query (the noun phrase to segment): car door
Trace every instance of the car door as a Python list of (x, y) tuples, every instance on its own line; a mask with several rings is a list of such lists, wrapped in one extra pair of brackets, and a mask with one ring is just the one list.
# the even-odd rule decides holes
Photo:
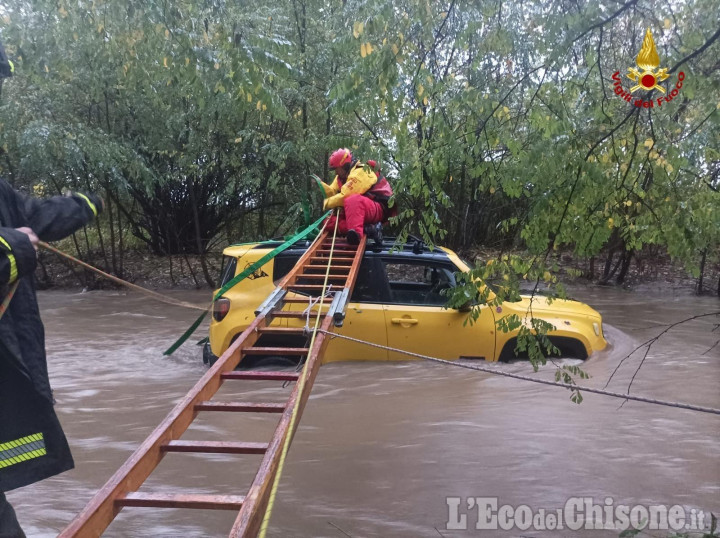
[[(381, 260), (388, 284), (389, 298), (384, 308), (388, 342), (389, 347), (445, 359), (469, 358), (493, 360), (495, 343), (494, 315), (490, 308), (483, 306), (478, 319), (473, 325), (465, 324), (468, 313), (444, 307), (447, 297), (439, 292), (455, 285), (454, 273), (459, 270), (449, 261), (445, 262), (418, 258), (388, 257)], [(388, 356), (389, 360), (408, 360), (409, 356), (391, 351)]]
[[(385, 346), (387, 346), (387, 333), (383, 305), (387, 299), (388, 293), (382, 267), (380, 260), (367, 252), (359, 269), (354, 291), (346, 308), (346, 316), (342, 327), (335, 329), (335, 333)], [(324, 363), (338, 361), (360, 360), (381, 361), (387, 360), (388, 354), (387, 350), (373, 347), (338, 338), (332, 338), (325, 354)]]

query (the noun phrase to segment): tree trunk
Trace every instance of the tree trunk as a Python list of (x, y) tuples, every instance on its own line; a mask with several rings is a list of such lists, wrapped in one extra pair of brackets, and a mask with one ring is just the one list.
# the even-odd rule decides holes
[(630, 250), (623, 253), (622, 258), (622, 264), (620, 270), (616, 279), (616, 284), (622, 284), (624, 281), (632, 259), (635, 250)]
[(116, 272), (118, 277), (123, 278), (124, 270), (124, 249), (123, 240), (124, 232), (122, 226), (122, 214), (120, 210), (117, 211), (118, 227), (118, 239), (119, 261), (118, 265), (119, 267), (119, 272)]
[(194, 187), (195, 187), (194, 182), (191, 180), (189, 187), (195, 232), (195, 237), (199, 256), (204, 276), (207, 283), (213, 290), (215, 287), (214, 281), (210, 275), (205, 255), (205, 251), (202, 240), (198, 211)]
[(112, 203), (110, 197), (106, 194), (106, 208), (108, 216), (109, 229), (110, 239), (111, 261), (112, 269), (114, 274), (120, 276), (118, 275), (117, 262), (116, 250), (115, 241), (115, 228), (113, 218)]
[(600, 284), (606, 284), (612, 276), (611, 271), (612, 266), (612, 262), (614, 255), (614, 249), (610, 249), (608, 252), (602, 276), (600, 280)]
[(167, 258), (168, 258), (169, 266), (169, 275), (173, 286), (176, 286), (177, 284), (175, 281), (173, 271), (172, 255), (168, 255)]
[(703, 250), (701, 259), (699, 276), (697, 281), (696, 290), (696, 295), (702, 295), (703, 291), (703, 287), (704, 271), (706, 262), (706, 258), (707, 250)]

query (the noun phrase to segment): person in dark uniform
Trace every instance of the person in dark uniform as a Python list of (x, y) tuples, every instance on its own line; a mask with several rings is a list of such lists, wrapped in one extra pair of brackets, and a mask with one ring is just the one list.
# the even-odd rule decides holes
[[(53, 241), (66, 237), (90, 222), (103, 208), (103, 201), (95, 195), (73, 194), (42, 199), (28, 197), (16, 191), (5, 180), (0, 178), (0, 538), (17, 538), (25, 536), (4, 493), (33, 483), (73, 468), (74, 464), (68, 444), (53, 407), (53, 397), (49, 382), (44, 341), (44, 329), (39, 313), (33, 274), (37, 262), (36, 251), (38, 240)], [(12, 75), (12, 70), (0, 43), (0, 77)]]

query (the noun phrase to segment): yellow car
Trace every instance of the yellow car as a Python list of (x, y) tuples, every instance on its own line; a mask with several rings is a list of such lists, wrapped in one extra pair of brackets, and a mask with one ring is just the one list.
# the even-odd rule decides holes
[[(494, 361), (514, 358), (518, 330), (503, 333), (496, 328), (496, 321), (515, 313), (522, 319), (527, 318), (531, 298), (525, 295), (519, 302), (505, 302), (499, 307), (482, 306), (477, 321), (472, 325), (464, 324), (468, 313), (444, 307), (448, 299), (441, 291), (455, 285), (455, 273), (469, 271), (469, 267), (451, 250), (439, 247), (432, 251), (419, 242), (409, 243), (400, 251), (391, 252), (392, 240), (366, 250), (353, 294), (347, 307), (343, 326), (335, 329), (340, 334), (394, 348), (445, 359), (479, 359)], [(275, 284), (290, 271), (309, 244), (303, 242), (292, 246), (224, 294), (215, 304), (209, 335), (203, 354), (204, 362), (212, 364), (253, 320), (257, 308), (275, 288)], [(555, 300), (550, 304), (542, 296), (534, 296), (532, 314), (550, 323), (556, 328), (549, 333), (551, 342), (559, 348), (563, 356), (584, 359), (595, 351), (606, 347), (600, 314), (586, 304), (568, 300)], [(413, 357), (337, 338), (329, 343), (323, 362), (358, 360), (370, 361), (407, 360)], [(224, 251), (224, 264), (220, 287), (278, 246), (281, 242), (262, 242), (228, 247)], [(271, 326), (302, 327), (306, 322), (296, 319), (276, 318)], [(266, 340), (257, 345), (275, 346), (295, 344), (289, 341)], [(247, 356), (242, 365), (253, 366), (255, 361), (268, 358)], [(293, 360), (289, 358), (274, 358), (274, 361)], [(282, 338), (264, 334), (261, 338)]]

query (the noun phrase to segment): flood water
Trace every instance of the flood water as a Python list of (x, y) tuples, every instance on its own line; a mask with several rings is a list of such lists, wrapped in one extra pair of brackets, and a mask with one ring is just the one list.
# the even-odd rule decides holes
[[(587, 393), (581, 406), (571, 402), (565, 390), (422, 361), (396, 363), (335, 363), (322, 367), (288, 457), (268, 535), (275, 537), (399, 537), (476, 536), (477, 510), (468, 509), (467, 497), (498, 497), (498, 505), (527, 505), (533, 510), (557, 511), (572, 497), (592, 497), (595, 503), (676, 505), (720, 513), (720, 416), (632, 402)], [(200, 347), (188, 343), (169, 359), (161, 354), (188, 326), (198, 313), (119, 292), (41, 292), (41, 309), (46, 328), (50, 373), (58, 412), (77, 462), (74, 470), (8, 494), (29, 537), (55, 537), (205, 372)], [(623, 357), (674, 321), (720, 309), (718, 299), (658, 292), (644, 293), (593, 287), (572, 289), (572, 295), (602, 312), (610, 347), (585, 361), (561, 360), (582, 366), (592, 377), (584, 383), (602, 388)], [(720, 344), (716, 318), (703, 318), (673, 328), (652, 347), (632, 387), (633, 394), (720, 408)], [(244, 495), (260, 463), (260, 456), (169, 454), (141, 490)], [(232, 512), (126, 508), (106, 532), (106, 536), (131, 537), (182, 536), (226, 536), (236, 515)], [(188, 440), (268, 441), (278, 417), (205, 413), (183, 437)], [(285, 401), (291, 390), (276, 382), (236, 381), (224, 385), (220, 397), (236, 401)], [(618, 536), (618, 530), (516, 530), (482, 532), (481, 536)], [(607, 389), (623, 393), (643, 356), (642, 349), (624, 361)], [(552, 366), (533, 374), (528, 363), (489, 364), (499, 370), (553, 378)], [(468, 530), (452, 530), (448, 497), (460, 498), (459, 515), (466, 515)], [(170, 292), (177, 297), (200, 304), (209, 300), (209, 292)]]

